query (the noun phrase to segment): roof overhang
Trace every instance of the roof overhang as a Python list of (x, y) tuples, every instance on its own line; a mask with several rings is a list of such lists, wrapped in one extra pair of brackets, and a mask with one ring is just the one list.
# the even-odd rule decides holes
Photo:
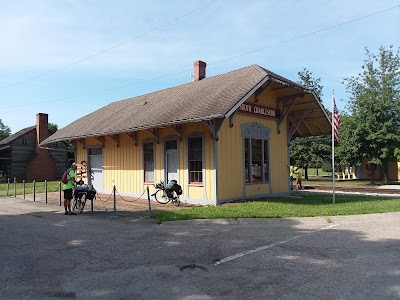
[(225, 114), (225, 118), (231, 117), (243, 103), (244, 103), (260, 88), (269, 81), (282, 86), (280, 91), (278, 93), (280, 116), (282, 119), (278, 120), (278, 132), (279, 132), (280, 122), (281, 124), (286, 117), (289, 122), (289, 139), (296, 136), (313, 136), (326, 135), (331, 133), (331, 122), (324, 108), (313, 91), (305, 88), (268, 75), (262, 80), (252, 89)]
[(100, 132), (91, 134), (71, 136), (57, 139), (49, 140), (47, 139), (40, 143), (40, 147), (51, 143), (65, 141), (69, 142), (74, 140), (83, 139), (81, 138), (100, 137), (105, 136), (114, 135), (149, 129), (167, 127), (173, 125), (178, 125), (180, 124), (198, 122), (211, 120), (225, 117), (222, 115), (210, 115), (210, 116), (195, 118), (176, 120), (169, 122), (152, 124), (131, 128), (124, 129), (116, 131), (104, 132)]

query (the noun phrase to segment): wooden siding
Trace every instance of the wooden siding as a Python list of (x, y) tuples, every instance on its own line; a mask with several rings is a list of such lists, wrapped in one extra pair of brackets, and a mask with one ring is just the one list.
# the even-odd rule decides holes
[[(31, 130), (22, 136), (10, 142), (11, 150), (11, 162), (10, 175), (11, 179), (16, 178), (18, 182), (26, 179), (26, 169), (29, 162), (34, 156), (36, 152), (36, 130)], [(26, 144), (22, 144), (22, 140), (26, 140)]]
[[(111, 191), (114, 185), (120, 194), (139, 196), (144, 192), (147, 186), (149, 186), (151, 194), (154, 190), (154, 184), (145, 184), (143, 170), (143, 142), (151, 141), (155, 141), (155, 183), (165, 179), (165, 171), (164, 144), (166, 140), (173, 139), (178, 139), (178, 159), (179, 163), (178, 170), (178, 183), (182, 186), (183, 192), (182, 199), (190, 199), (196, 202), (214, 204), (215, 200), (213, 196), (214, 191), (213, 178), (213, 165), (212, 140), (209, 132), (202, 123), (187, 123), (183, 127), (181, 140), (174, 130), (170, 128), (161, 128), (159, 131), (159, 143), (157, 143), (153, 135), (146, 130), (138, 132), (138, 146), (135, 146), (135, 142), (125, 134), (119, 134), (119, 148), (111, 138), (106, 137), (105, 147), (103, 149), (103, 174), (104, 186), (98, 190)], [(204, 181), (202, 186), (189, 186), (188, 179), (187, 154), (187, 137), (196, 134), (203, 136), (204, 142), (204, 170), (203, 179)], [(84, 161), (88, 162), (87, 149), (91, 147), (102, 147), (96, 138), (87, 138), (85, 141), (86, 150), (81, 144), (77, 143), (76, 158), (77, 163)]]
[[(55, 162), (56, 166), (56, 178), (60, 180), (65, 170), (69, 167), (67, 164), (67, 152), (63, 151), (61, 151), (49, 150), (49, 154)], [(63, 150), (67, 150), (65, 146)]]
[(399, 181), (400, 179), (400, 168), (399, 170), (400, 163), (396, 161), (389, 161), (388, 166), (388, 180), (395, 181)]
[[(289, 192), (288, 187), (289, 170), (287, 136), (287, 123), (285, 120), (281, 126), (281, 133), (277, 134), (277, 121), (274, 119), (270, 119), (236, 113), (233, 120), (233, 127), (229, 127), (229, 121), (225, 120), (220, 130), (218, 145), (218, 200), (223, 201), (231, 199), (244, 198), (251, 196), (270, 194), (285, 193)], [(244, 171), (244, 148), (240, 124), (256, 122), (269, 128), (271, 133), (269, 143), (269, 148), (270, 182), (259, 184), (245, 184)], [(264, 92), (259, 97), (258, 104), (273, 107), (277, 106), (274, 94), (268, 94)], [(249, 98), (248, 102), (254, 103), (255, 99), (254, 95)]]

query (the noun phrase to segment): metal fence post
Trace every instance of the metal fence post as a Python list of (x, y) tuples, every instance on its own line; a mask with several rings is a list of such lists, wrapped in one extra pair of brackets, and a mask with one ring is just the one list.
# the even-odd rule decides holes
[(36, 195), (36, 182), (34, 179), (33, 184), (33, 201), (35, 201)]
[(47, 205), (48, 201), (48, 189), (47, 180), (45, 180), (45, 202)]
[(147, 193), (148, 199), (149, 213), (149, 217), (152, 217), (152, 212), (151, 208), (150, 195), (149, 188), (147, 185)]
[(25, 180), (23, 180), (23, 199), (27, 198), (25, 197), (26, 193), (25, 186)]
[(16, 197), (16, 179), (14, 176), (14, 197)]
[(9, 196), (9, 188), (10, 182), (10, 178), (8, 178), (7, 183), (7, 196)]
[(114, 215), (116, 215), (116, 188), (114, 184), (113, 190), (114, 204)]
[(61, 182), (59, 182), (59, 205), (61, 206), (62, 205), (61, 200)]

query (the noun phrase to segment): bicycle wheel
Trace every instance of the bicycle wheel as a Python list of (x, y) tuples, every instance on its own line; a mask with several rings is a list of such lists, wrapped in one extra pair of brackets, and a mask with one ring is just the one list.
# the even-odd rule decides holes
[(160, 190), (162, 189), (158, 190), (151, 196), (154, 196), (156, 201), (161, 204), (165, 204), (169, 203), (171, 199), (168, 198), (165, 192), (165, 190)]
[(86, 194), (84, 194), (80, 200), (79, 203), (78, 210), (80, 214), (83, 210), (85, 206), (87, 198), (86, 200)]
[(79, 198), (73, 198), (75, 199), (71, 200), (71, 211), (77, 211), (79, 206), (80, 200)]

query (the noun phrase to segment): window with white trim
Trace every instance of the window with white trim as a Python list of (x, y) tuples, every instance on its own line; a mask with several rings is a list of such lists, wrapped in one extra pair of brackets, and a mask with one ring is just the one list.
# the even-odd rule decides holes
[(154, 166), (155, 168), (154, 159), (154, 143), (152, 142), (146, 142), (148, 143), (143, 143), (143, 162), (144, 178), (144, 182), (147, 183), (154, 183)]
[(269, 182), (269, 146), (270, 130), (269, 128), (257, 123), (241, 124), (242, 136), (244, 143), (244, 174), (246, 183), (262, 183)]
[(203, 184), (203, 144), (202, 137), (189, 137), (188, 140), (188, 160), (189, 184)]

